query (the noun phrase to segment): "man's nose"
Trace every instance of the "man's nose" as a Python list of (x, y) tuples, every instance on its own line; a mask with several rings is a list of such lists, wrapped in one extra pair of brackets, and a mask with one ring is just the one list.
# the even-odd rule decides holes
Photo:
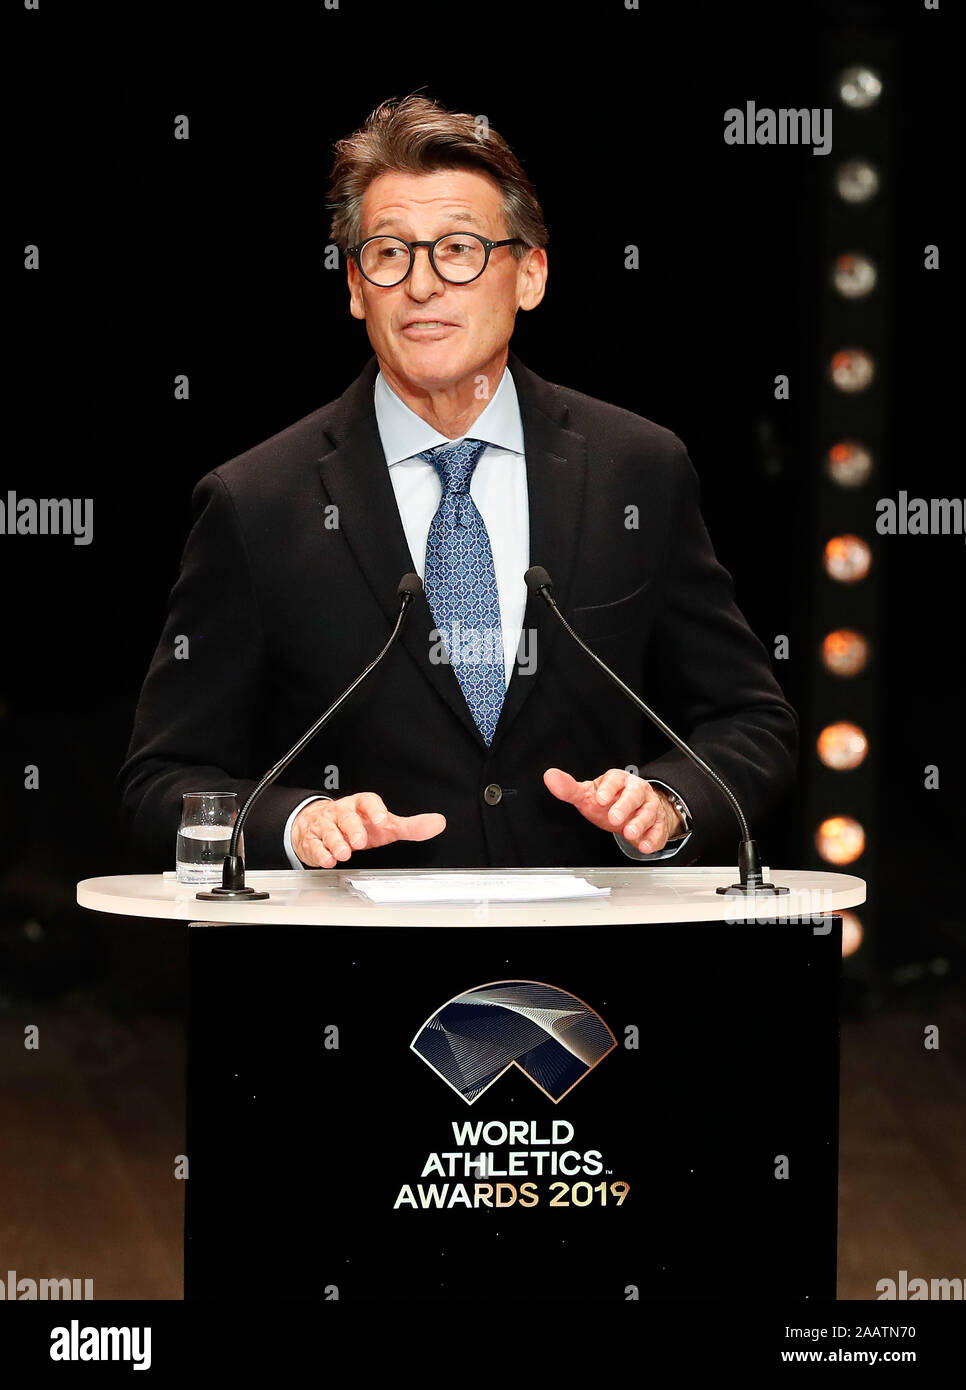
[(433, 268), (428, 247), (415, 247), (413, 265), (407, 282), (410, 293), (416, 298), (425, 298), (436, 290), (443, 288), (446, 284)]

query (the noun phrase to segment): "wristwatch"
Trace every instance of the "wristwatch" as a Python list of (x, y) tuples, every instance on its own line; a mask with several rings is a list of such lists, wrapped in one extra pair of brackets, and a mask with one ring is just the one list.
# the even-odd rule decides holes
[(658, 790), (671, 807), (678, 813), (682, 823), (682, 828), (679, 833), (669, 838), (668, 843), (672, 843), (684, 837), (690, 833), (691, 827), (690, 820), (687, 809), (679, 796), (668, 788), (662, 786)]

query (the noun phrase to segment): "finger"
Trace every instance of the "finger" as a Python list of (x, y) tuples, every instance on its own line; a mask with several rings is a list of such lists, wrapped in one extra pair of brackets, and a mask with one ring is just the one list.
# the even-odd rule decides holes
[(558, 768), (551, 768), (544, 771), (543, 780), (548, 790), (557, 798), (568, 803), (573, 803), (583, 799), (591, 788), (592, 784), (588, 782), (579, 782), (570, 774)]
[(624, 788), (609, 810), (609, 819), (617, 825), (622, 825), (641, 808), (643, 803), (656, 798), (656, 794), (644, 779), (628, 773)]
[(669, 825), (663, 802), (659, 800), (657, 809), (658, 813), (652, 825), (644, 834), (638, 844), (638, 849), (647, 854), (663, 848), (667, 842)]
[(339, 861), (343, 861), (349, 858), (352, 852), (337, 823), (331, 821), (324, 828), (319, 831), (319, 838), (327, 850)]
[(333, 868), (337, 862), (335, 858), (324, 845), (318, 835), (313, 829), (305, 832), (297, 838), (293, 835), (293, 847), (298, 858), (303, 864), (312, 867)]
[(595, 799), (598, 805), (602, 807), (609, 806), (624, 789), (628, 774), (621, 769), (610, 769), (595, 781)]
[(652, 828), (640, 841), (637, 847), (642, 853), (651, 853), (664, 848), (667, 842), (667, 828), (662, 816)]
[(387, 820), (389, 813), (382, 798), (376, 793), (367, 792), (358, 794), (355, 799), (355, 809), (362, 816), (366, 818), (374, 825), (381, 825)]
[(361, 849), (367, 847), (369, 840), (369, 834), (365, 823), (360, 815), (355, 811), (348, 807), (339, 811), (336, 816), (336, 824), (348, 844), (354, 849)]
[(622, 828), (621, 833), (628, 839), (636, 842), (660, 822), (662, 807), (659, 799), (655, 795), (654, 799), (648, 798), (636, 814), (631, 817)]
[(441, 833), (446, 827), (445, 817), (439, 813), (420, 813), (410, 816), (390, 816), (398, 839), (417, 841), (429, 839)]

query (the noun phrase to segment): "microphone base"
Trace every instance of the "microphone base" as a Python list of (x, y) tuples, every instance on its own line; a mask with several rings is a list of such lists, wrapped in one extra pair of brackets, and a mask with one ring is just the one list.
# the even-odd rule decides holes
[(270, 893), (263, 891), (257, 891), (250, 887), (245, 887), (237, 889), (233, 888), (216, 887), (209, 891), (199, 891), (196, 895), (196, 899), (208, 901), (249, 901), (266, 900), (270, 898)]
[(758, 894), (784, 895), (789, 893), (789, 889), (784, 886), (777, 886), (771, 883), (751, 884), (736, 883), (726, 887), (719, 887), (715, 890), (718, 895), (751, 896)]
[(720, 895), (739, 896), (753, 896), (757, 894), (778, 896), (788, 894), (788, 888), (762, 882), (762, 863), (757, 843), (749, 838), (740, 842), (738, 856), (739, 882), (726, 886), (718, 887), (715, 892)]

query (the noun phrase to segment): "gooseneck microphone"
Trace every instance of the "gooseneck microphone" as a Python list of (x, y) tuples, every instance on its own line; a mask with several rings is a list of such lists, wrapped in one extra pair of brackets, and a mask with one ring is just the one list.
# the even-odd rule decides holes
[(738, 895), (758, 893), (779, 895), (789, 893), (787, 888), (763, 882), (762, 866), (757, 844), (752, 838), (747, 821), (737, 797), (719, 774), (664, 722), (576, 633), (560, 610), (553, 595), (553, 585), (547, 570), (540, 566), (532, 566), (524, 576), (528, 591), (543, 599), (572, 638), (611, 681), (691, 762), (725, 794), (736, 815), (741, 831), (738, 860), (740, 882), (716, 888), (717, 894)]
[(379, 665), (399, 636), (406, 615), (413, 601), (423, 590), (422, 580), (415, 573), (407, 573), (400, 581), (397, 589), (400, 605), (394, 629), (382, 650), (297, 742), (263, 777), (253, 790), (236, 818), (223, 868), (222, 886), (195, 894), (198, 899), (216, 901), (242, 900), (247, 901), (267, 900), (271, 894), (245, 886), (245, 863), (239, 852), (239, 844), (245, 820), (258, 798), (309, 744), (350, 696)]

